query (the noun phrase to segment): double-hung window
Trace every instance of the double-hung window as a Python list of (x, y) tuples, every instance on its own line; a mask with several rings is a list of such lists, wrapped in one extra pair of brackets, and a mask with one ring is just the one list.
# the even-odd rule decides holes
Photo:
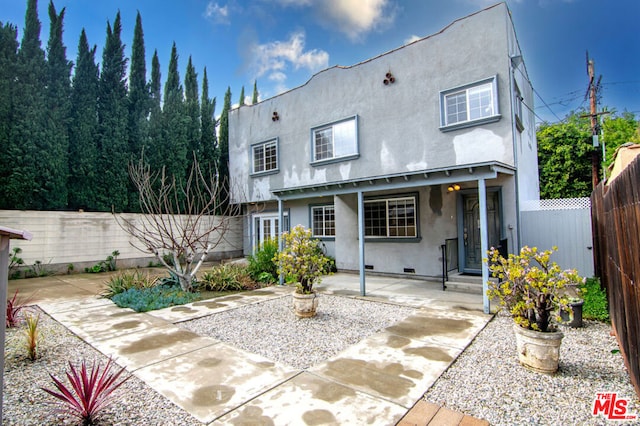
[(399, 197), (365, 200), (364, 205), (365, 236), (379, 238), (418, 238), (416, 196), (403, 196)]
[(268, 141), (257, 144), (252, 146), (253, 168), (252, 173), (257, 174), (278, 171), (277, 139)]
[(311, 208), (312, 224), (312, 228), (313, 236), (318, 238), (327, 237), (335, 237), (335, 210), (334, 205), (325, 205), (323, 206), (314, 206)]
[(311, 129), (312, 147), (312, 162), (322, 162), (326, 161), (348, 159), (358, 155), (358, 144), (357, 117), (355, 116), (344, 120), (326, 125), (316, 127)]
[(468, 126), (486, 122), (497, 121), (500, 117), (498, 108), (497, 89), (497, 77), (484, 80), (464, 86), (444, 91), (440, 93), (441, 110), (441, 129), (445, 130)]

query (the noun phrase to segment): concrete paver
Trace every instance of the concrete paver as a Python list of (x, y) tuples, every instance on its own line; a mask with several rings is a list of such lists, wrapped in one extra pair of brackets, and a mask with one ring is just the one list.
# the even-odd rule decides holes
[[(492, 317), (482, 314), (482, 296), (442, 291), (438, 283), (382, 277), (367, 277), (367, 298), (420, 308), (414, 315), (346, 349), (332, 358), (305, 371), (298, 370), (218, 341), (178, 328), (175, 323), (291, 293), (291, 288), (277, 287), (145, 313), (118, 308), (108, 300), (97, 297), (106, 277), (92, 274), (10, 281), (9, 295), (19, 286), (21, 295), (32, 297), (46, 312), (104, 354), (110, 356), (153, 388), (205, 424), (396, 424), (487, 424), (483, 421), (442, 408), (416, 402)], [(337, 274), (327, 278), (316, 288), (321, 292), (360, 297), (358, 275)]]

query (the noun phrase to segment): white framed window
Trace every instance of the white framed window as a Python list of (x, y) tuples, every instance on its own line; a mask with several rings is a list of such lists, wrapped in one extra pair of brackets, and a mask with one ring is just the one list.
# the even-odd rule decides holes
[(334, 205), (325, 205), (321, 206), (312, 206), (311, 209), (312, 228), (313, 236), (318, 238), (327, 237), (335, 237), (335, 210)]
[(495, 75), (494, 77), (464, 86), (440, 92), (441, 114), (441, 129), (446, 130), (500, 120), (500, 116), (498, 107), (497, 78)]
[(358, 155), (358, 148), (357, 115), (341, 121), (316, 127), (311, 129), (312, 158), (312, 162), (321, 162), (333, 160), (348, 159)]
[(403, 196), (397, 197), (365, 200), (364, 205), (365, 237), (384, 238), (418, 238), (417, 213), (417, 209), (416, 196)]
[(277, 139), (276, 139), (256, 144), (252, 146), (252, 165), (253, 163), (252, 174), (258, 174), (268, 172), (273, 172), (278, 170), (278, 148)]

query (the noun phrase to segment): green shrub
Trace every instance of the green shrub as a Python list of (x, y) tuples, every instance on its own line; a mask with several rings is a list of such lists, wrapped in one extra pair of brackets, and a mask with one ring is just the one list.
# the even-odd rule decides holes
[(582, 314), (584, 319), (601, 321), (605, 322), (609, 322), (610, 320), (608, 308), (608, 302), (605, 290), (601, 287), (599, 279), (594, 277), (587, 279), (585, 283), (580, 286), (581, 296), (584, 301)]
[(198, 284), (199, 289), (207, 291), (238, 291), (254, 289), (258, 286), (255, 281), (251, 278), (248, 268), (238, 264), (229, 263), (219, 265), (204, 273)]
[(248, 270), (251, 278), (257, 281), (267, 283), (274, 283), (278, 277), (277, 266), (273, 260), (278, 250), (278, 243), (276, 239), (266, 239), (258, 248), (255, 253), (248, 258), (249, 263)]
[(162, 309), (170, 306), (181, 305), (198, 300), (199, 296), (197, 293), (184, 292), (180, 287), (170, 286), (161, 286), (139, 289), (134, 288), (127, 290), (112, 297), (112, 300), (117, 306), (130, 308), (138, 312), (145, 312), (153, 310)]
[(112, 298), (116, 295), (124, 292), (130, 289), (139, 289), (152, 288), (158, 284), (158, 278), (138, 271), (125, 271), (110, 278), (105, 284), (105, 288), (102, 294), (103, 297)]
[(19, 255), (23, 250), (19, 247), (15, 247), (10, 251), (9, 262), (9, 279), (15, 279), (20, 278), (21, 274), (20, 270), (18, 268), (22, 265), (24, 265), (24, 261)]

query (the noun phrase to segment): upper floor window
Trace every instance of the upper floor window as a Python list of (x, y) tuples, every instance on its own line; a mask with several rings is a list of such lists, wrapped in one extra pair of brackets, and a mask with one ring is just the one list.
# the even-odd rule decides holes
[(524, 130), (523, 117), (523, 98), (520, 89), (516, 83), (514, 86), (514, 108), (516, 124), (517, 129), (521, 132)]
[(257, 144), (252, 146), (253, 164), (253, 168), (252, 172), (255, 174), (278, 170), (277, 139)]
[(440, 93), (441, 113), (441, 129), (446, 130), (473, 125), (486, 122), (497, 121), (500, 117), (498, 108), (497, 93), (497, 79), (494, 75), (492, 78), (457, 88), (444, 91)]
[(323, 206), (314, 206), (311, 208), (312, 224), (313, 237), (335, 237), (335, 210), (334, 205), (325, 205)]
[(312, 162), (316, 162), (351, 158), (358, 155), (357, 117), (356, 116), (334, 123), (317, 127), (312, 129)]
[(364, 207), (365, 237), (399, 238), (416, 238), (418, 235), (417, 225), (416, 196), (410, 196), (406, 197), (398, 197), (382, 199), (365, 200)]

